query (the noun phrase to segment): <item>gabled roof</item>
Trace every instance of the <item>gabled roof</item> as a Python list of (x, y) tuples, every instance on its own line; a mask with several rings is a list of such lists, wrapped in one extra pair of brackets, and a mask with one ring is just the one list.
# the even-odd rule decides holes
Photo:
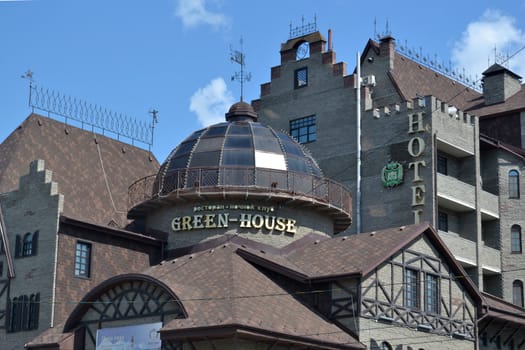
[(135, 180), (157, 172), (160, 165), (150, 152), (128, 144), (36, 114), (32, 114), (0, 144), (0, 193), (16, 190), (20, 176), (28, 173), (29, 163), (37, 159), (45, 159), (45, 168), (53, 172), (53, 180), (58, 183), (58, 191), (64, 195), (64, 215), (89, 222), (104, 225), (114, 222), (123, 228), (127, 222), (126, 215), (128, 208), (128, 188)]
[[(388, 71), (387, 74), (401, 96), (406, 101), (411, 100), (419, 96), (424, 96), (431, 95), (444, 102), (461, 110), (465, 110), (474, 105), (476, 101), (482, 94), (466, 86), (459, 82), (433, 70), (403, 55), (396, 51), (394, 54), (394, 62), (393, 69)], [(379, 55), (380, 44), (370, 39), (365, 48), (362, 59), (366, 59), (367, 51), (373, 50), (375, 54)]]
[(523, 161), (525, 161), (525, 149), (511, 145), (507, 143), (501, 141), (490, 137), (486, 135), (480, 134), (480, 143), (494, 147), (510, 153), (515, 156), (519, 158)]
[(490, 294), (482, 292), (483, 303), (485, 307), (484, 315), (490, 316), (486, 319), (494, 318), (501, 321), (505, 321), (513, 323), (519, 326), (525, 326), (525, 309), (505, 301)]
[(203, 336), (241, 334), (245, 336), (272, 338), (283, 342), (308, 344), (322, 348), (365, 348), (355, 338), (303, 305), (287, 292), (239, 255), (236, 251), (242, 246), (232, 243), (228, 243), (197, 253), (183, 256), (148, 269), (144, 273), (157, 279), (170, 288), (179, 298), (187, 313), (187, 318), (174, 319), (161, 329), (162, 338), (176, 339), (199, 338)]
[(525, 110), (525, 85), (522, 84), (520, 90), (510, 97), (503, 102), (489, 105), (488, 106), (484, 104), (484, 99), (482, 98), (478, 99), (477, 103), (467, 110), (470, 114), (476, 115), (480, 117), (480, 119), (492, 118), (497, 117), (503, 114), (509, 114), (514, 113)]
[(485, 77), (499, 74), (503, 72), (508, 74), (517, 79), (521, 79), (521, 76), (511, 71), (505, 67), (499, 64), (496, 63), (492, 65), (482, 73)]
[[(390, 228), (382, 230), (336, 238), (321, 238), (312, 242), (302, 245), (291, 251), (280, 255), (270, 254), (246, 247), (239, 250), (239, 254), (248, 260), (301, 281), (328, 280), (353, 276), (365, 276), (382, 264), (399, 251), (424, 235), (441, 254), (443, 258), (456, 275), (467, 276), (466, 272), (455, 259), (450, 251), (434, 229), (430, 225), (426, 224), (412, 225)], [(476, 287), (469, 278), (459, 278), (474, 299), (481, 300)]]

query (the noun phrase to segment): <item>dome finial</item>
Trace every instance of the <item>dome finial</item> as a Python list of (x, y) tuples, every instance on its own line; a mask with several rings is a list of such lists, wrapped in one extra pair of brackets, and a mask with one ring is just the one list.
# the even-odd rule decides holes
[(225, 116), (227, 122), (236, 121), (250, 121), (257, 122), (258, 117), (252, 106), (241, 99), (241, 101), (236, 103), (232, 105), (228, 111)]

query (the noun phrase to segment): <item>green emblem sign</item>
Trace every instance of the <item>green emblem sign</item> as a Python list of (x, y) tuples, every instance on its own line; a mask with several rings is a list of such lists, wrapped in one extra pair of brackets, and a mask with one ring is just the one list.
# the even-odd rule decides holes
[(382, 182), (384, 187), (393, 187), (398, 185), (403, 182), (403, 167), (400, 163), (396, 162), (390, 162), (385, 166), (383, 167), (381, 176)]

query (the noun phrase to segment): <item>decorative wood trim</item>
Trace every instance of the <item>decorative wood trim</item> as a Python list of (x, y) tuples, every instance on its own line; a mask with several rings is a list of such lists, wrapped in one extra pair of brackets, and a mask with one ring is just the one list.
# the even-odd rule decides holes
[[(453, 304), (452, 291), (455, 287), (453, 275), (449, 274), (441, 260), (409, 249), (405, 249), (401, 252), (401, 262), (396, 261), (392, 258), (387, 263), (391, 267), (381, 267), (390, 270), (390, 289), (378, 277), (379, 270), (376, 270), (367, 277), (367, 284), (361, 291), (360, 316), (366, 318), (377, 320), (388, 320), (394, 323), (415, 328), (421, 325), (429, 326), (429, 332), (437, 334), (451, 336), (455, 334), (461, 334), (471, 339), (475, 339), (476, 318), (468, 303), (468, 295), (464, 290), (461, 294), (462, 302)], [(439, 313), (426, 313), (424, 307), (413, 309), (404, 306), (404, 297), (405, 291), (404, 280), (405, 276), (404, 272), (407, 268), (417, 270), (421, 274), (430, 274), (438, 278), (438, 299)], [(402, 269), (403, 281), (395, 281), (394, 276), (396, 267)], [(419, 282), (419, 287), (424, 289), (424, 283)], [(394, 288), (395, 284), (399, 287)], [(447, 301), (444, 296), (448, 297)]]

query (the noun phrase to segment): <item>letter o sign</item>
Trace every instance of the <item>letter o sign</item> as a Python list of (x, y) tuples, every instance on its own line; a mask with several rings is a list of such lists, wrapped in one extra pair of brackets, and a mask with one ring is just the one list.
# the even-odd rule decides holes
[(409, 141), (408, 146), (408, 153), (413, 157), (419, 157), (423, 152), (425, 148), (425, 143), (423, 139), (419, 137), (414, 137)]

